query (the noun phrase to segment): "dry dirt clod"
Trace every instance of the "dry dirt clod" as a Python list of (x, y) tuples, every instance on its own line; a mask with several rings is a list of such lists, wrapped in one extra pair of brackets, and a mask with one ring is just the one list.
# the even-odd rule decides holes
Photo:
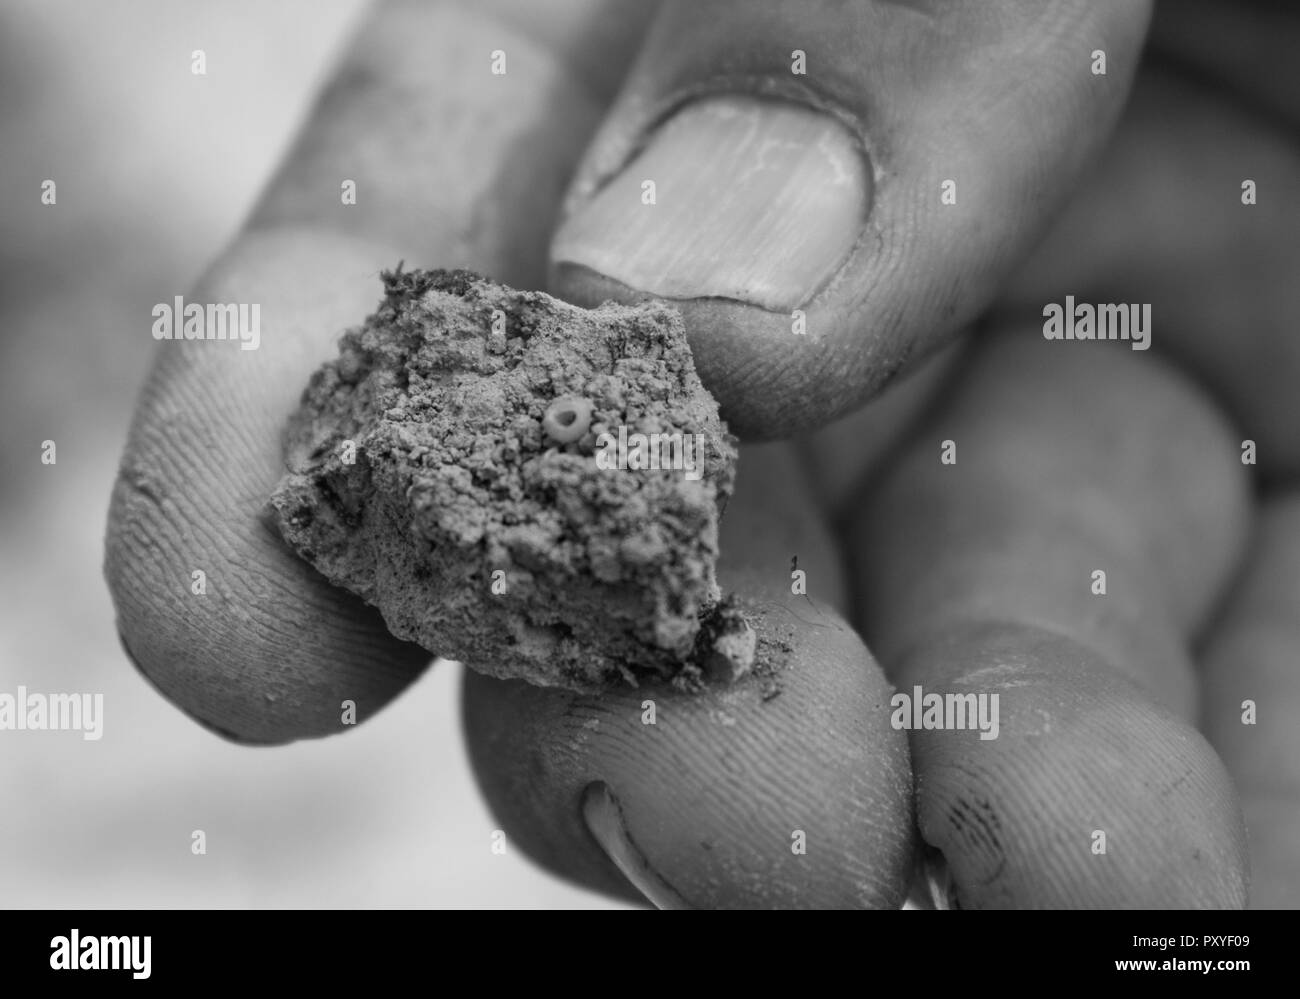
[[(377, 606), (393, 634), (491, 675), (586, 691), (643, 677), (673, 678), (684, 671), (698, 671), (700, 629), (717, 614), (721, 595), (715, 578), (719, 516), (734, 483), (736, 446), (696, 373), (679, 315), (664, 303), (579, 309), (540, 293), (516, 291), (464, 271), (399, 271), (384, 274), (385, 297), (376, 312), (341, 338), (339, 356), (315, 372), (285, 433), (286, 474), (270, 498), (274, 518), (286, 542), (331, 580)], [(614, 443), (658, 434), (658, 441), (696, 441), (704, 461), (694, 476), (659, 461), (644, 468)], [(718, 677), (742, 674), (755, 644), (733, 621), (704, 652)], [(616, 449), (624, 467), (609, 467)]]

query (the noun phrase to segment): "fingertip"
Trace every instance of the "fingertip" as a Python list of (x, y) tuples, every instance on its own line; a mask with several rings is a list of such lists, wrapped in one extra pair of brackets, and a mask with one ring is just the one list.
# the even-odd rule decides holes
[(256, 350), (207, 340), (159, 341), (159, 356), (143, 391), (111, 495), (103, 566), (124, 644), (137, 667), (165, 697), (210, 729), (251, 743), (276, 743), (337, 733), (372, 716), (421, 674), (433, 658), (430, 652), (392, 637), (378, 613), (355, 596), (332, 585), (267, 529), (261, 514), (284, 468), (280, 429), (331, 339), (379, 293), (373, 247), (319, 232), (246, 233), (189, 297), (197, 301), (254, 302), (267, 321)]
[(596, 889), (626, 897), (631, 882), (657, 904), (703, 908), (832, 907), (900, 907), (906, 895), (912, 867), (911, 785), (905, 737), (888, 725), (888, 685), (850, 630), (796, 629), (779, 612), (750, 605), (759, 615), (760, 653), (777, 672), (758, 669), (737, 683), (688, 695), (661, 685), (613, 690), (592, 698), (466, 673), (464, 709), (472, 764), (490, 806), (524, 851), (546, 867)]
[(1241, 908), (1246, 904), (1248, 864), (1241, 811), (1232, 783), (1214, 751), (1192, 727), (1150, 701), (1137, 687), (1082, 646), (1063, 636), (1026, 626), (997, 624), (963, 627), (921, 645), (900, 664), (899, 689), (972, 694), (990, 704), (997, 722), (996, 737), (987, 740), (970, 730), (927, 728), (911, 731), (912, 756), (917, 775), (917, 815), (922, 839), (941, 854), (951, 876), (953, 905), (962, 908)]

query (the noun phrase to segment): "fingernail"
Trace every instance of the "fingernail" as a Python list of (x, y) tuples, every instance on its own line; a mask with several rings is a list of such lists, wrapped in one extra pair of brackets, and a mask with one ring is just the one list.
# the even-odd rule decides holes
[(923, 865), (925, 882), (928, 888), (932, 907), (937, 910), (949, 910), (960, 909), (956, 895), (955, 886), (948, 863), (942, 853), (926, 845), (924, 849)]
[(839, 268), (857, 240), (868, 210), (871, 180), (861, 147), (839, 121), (824, 113), (789, 103), (726, 95), (689, 104), (654, 132), (644, 150), (562, 224), (552, 241), (551, 261), (581, 265), (636, 289), (667, 298), (725, 297), (784, 313), (806, 302)]
[(593, 782), (584, 789), (581, 805), (585, 823), (590, 833), (605, 853), (631, 884), (659, 909), (687, 909), (691, 908), (671, 886), (654, 870), (631, 838), (624, 822), (620, 805), (608, 786), (602, 782)]

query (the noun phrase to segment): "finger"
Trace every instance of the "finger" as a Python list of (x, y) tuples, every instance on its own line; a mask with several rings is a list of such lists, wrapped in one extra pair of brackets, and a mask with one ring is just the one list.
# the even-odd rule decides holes
[(852, 515), (857, 501), (863, 495), (873, 476), (878, 475), (901, 446), (905, 446), (909, 434), (932, 406), (944, 387), (954, 378), (961, 377), (961, 364), (968, 347), (967, 342), (960, 341), (946, 347), (921, 363), (907, 375), (892, 381), (881, 394), (859, 409), (815, 432), (797, 437), (795, 442), (807, 459), (821, 504), (834, 524)]
[[(911, 860), (911, 790), (905, 738), (887, 725), (888, 685), (864, 646), (831, 607), (839, 602), (835, 551), (802, 484), (792, 452), (782, 447), (742, 451), (737, 489), (723, 522), (721, 585), (739, 595), (760, 636), (756, 669), (735, 684), (686, 695), (659, 684), (588, 697), (465, 673), (464, 708), (471, 762), (497, 820), (527, 854), (556, 872), (599, 890), (629, 896), (628, 884), (660, 907), (899, 907), (906, 892)], [(792, 593), (791, 557), (797, 554), (807, 593)]]
[[(244, 231), (185, 301), (254, 304), (263, 320), (256, 350), (205, 340), (161, 342), (131, 431), (112, 499), (105, 564), (124, 644), (143, 673), (180, 707), (216, 730), (248, 741), (269, 742), (326, 734), (370, 716), (408, 684), (431, 658), (427, 651), (393, 640), (377, 615), (309, 570), (259, 517), (283, 469), (279, 434), (311, 372), (335, 351), (336, 335), (371, 311), (382, 294), (378, 271), (405, 259), (473, 266), (518, 282), (537, 277), (556, 195), (601, 104), (551, 54), (527, 37), (466, 7), (385, 3), (365, 26)], [(564, 6), (575, 29), (591, 4)], [(493, 51), (506, 53), (505, 76), (492, 75)]]
[[(858, 516), (857, 554), (866, 635), (897, 685), (910, 696), (896, 722), (910, 727), (920, 834), (947, 861), (960, 907), (1237, 906), (1245, 902), (1245, 862), (1239, 811), (1224, 767), (1190, 722), (1196, 709), (1187, 643), (1220, 592), (1244, 542), (1248, 494), (1229, 429), (1198, 392), (1148, 356), (1095, 344), (1073, 346), (1014, 333), (982, 345), (966, 376)], [(953, 712), (911, 724), (929, 694), (980, 710), (980, 732)]]
[(1222, 0), (1164, 0), (1156, 5), (1151, 30), (1151, 48), (1158, 55), (1235, 91), (1251, 103), (1295, 125), (1300, 123), (1300, 63), (1295, 58), (1296, 45), (1300, 38), (1300, 14), (1289, 0), (1249, 0), (1245, 3)]
[[(748, 438), (772, 438), (821, 425), (863, 402), (909, 361), (928, 353), (980, 312), (1104, 138), (1125, 96), (1147, 20), (1148, 4), (1126, 0), (937, 5), (926, 2), (798, 3), (782, 0), (694, 4), (667, 2), (570, 190), (564, 219), (551, 244), (553, 290), (580, 303), (650, 294), (676, 300), (685, 317), (697, 366), (734, 431)], [(1105, 76), (1093, 71), (1104, 51)]]
[(1167, 73), (1144, 69), (1111, 147), (1049, 236), (1004, 291), (1003, 308), (1041, 318), (1048, 303), (1064, 303), (1068, 294), (1078, 303), (1139, 303), (1151, 306), (1150, 344), (1156, 352), (1174, 354), (1209, 386), (1254, 448), (1248, 458), (1273, 479), (1300, 471), (1300, 438), (1292, 430), (1300, 421), (1300, 339), (1294, 335), (1295, 317), (1300, 310), (1300, 241), (1300, 157), (1292, 138), (1206, 86)]
[(1222, 757), (1241, 794), (1249, 836), (1253, 907), (1294, 909), (1300, 906), (1300, 730), (1294, 722), (1300, 710), (1300, 627), (1295, 610), (1300, 604), (1300, 495), (1292, 489), (1265, 502), (1249, 559), (1223, 615), (1218, 619), (1201, 656), (1205, 733)]
[[(253, 214), (252, 228), (324, 227), (385, 244), (417, 261), (467, 267), (519, 288), (538, 287), (544, 279), (545, 246), (563, 188), (575, 166), (576, 154), (593, 130), (615, 81), (611, 73), (637, 45), (646, 15), (633, 0), (566, 0), (549, 6), (545, 22), (522, 0), (492, 0), (486, 14), (467, 3), (430, 5), (410, 0), (380, 5), (318, 101), (315, 111)], [(601, 41), (600, 58), (572, 56), (591, 38)], [(355, 204), (343, 203), (343, 181), (355, 182)], [(374, 268), (397, 263), (380, 259)]]

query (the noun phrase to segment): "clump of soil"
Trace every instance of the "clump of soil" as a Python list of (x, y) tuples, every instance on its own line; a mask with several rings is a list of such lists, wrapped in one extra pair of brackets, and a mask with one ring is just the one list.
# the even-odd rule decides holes
[[(679, 314), (662, 303), (579, 309), (541, 293), (516, 291), (464, 271), (406, 271), (384, 274), (385, 298), (376, 312), (341, 338), (339, 357), (315, 372), (285, 433), (286, 474), (270, 498), (273, 517), (287, 543), (331, 580), (377, 606), (393, 634), (491, 675), (590, 692), (611, 683), (654, 677), (690, 684), (702, 676), (724, 682), (746, 671), (754, 658), (755, 634), (733, 605), (721, 602), (715, 574), (719, 518), (734, 485), (736, 446), (696, 373)], [(638, 435), (660, 443), (653, 463), (630, 456)], [(693, 469), (669, 459), (693, 453), (683, 442), (695, 444)]]

